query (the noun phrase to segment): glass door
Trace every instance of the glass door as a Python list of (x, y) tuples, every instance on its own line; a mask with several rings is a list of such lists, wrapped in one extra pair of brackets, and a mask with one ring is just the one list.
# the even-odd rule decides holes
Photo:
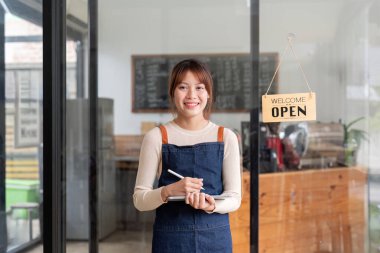
[[(1, 9), (2, 41), (2, 47), (5, 55), (1, 54), (1, 61), (5, 62), (5, 69), (1, 70), (2, 75), (0, 98), (1, 103), (0, 126), (1, 154), (1, 168), (5, 167), (0, 174), (0, 230), (0, 252), (8, 252), (12, 253), (31, 248), (28, 252), (38, 253), (43, 251), (41, 238), (42, 234), (42, 180), (43, 170), (42, 159), (42, 58), (42, 1), (36, 1), (32, 6), (19, 1), (4, 1), (1, 6), (6, 10)], [(63, 185), (65, 186), (65, 193), (66, 223), (59, 227), (65, 227), (67, 240), (66, 247), (66, 252), (89, 252), (89, 235), (90, 231), (89, 210), (89, 110), (88, 97), (89, 70), (88, 5), (88, 1), (67, 1), (66, 12), (66, 86), (66, 126), (61, 128), (66, 129), (66, 167)]]
[[(5, 196), (6, 192), (5, 191), (6, 187), (5, 186), (5, 170), (1, 169), (0, 172), (0, 235), (1, 233), (0, 240), (0, 252), (5, 252), (7, 249), (7, 242), (8, 238), (7, 234), (6, 213), (5, 200), (6, 202)], [(3, 77), (0, 81), (0, 168), (6, 168), (5, 167), (5, 140), (4, 142), (5, 136), (5, 81)], [(4, 11), (1, 7), (0, 11), (1, 27), (1, 31), (0, 37), (4, 38)], [(4, 52), (4, 40), (3, 38), (0, 43), (0, 48), (1, 52)], [(1, 66), (3, 66), (5, 61), (4, 57), (4, 53), (2, 53), (0, 58)], [(3, 74), (6, 68), (2, 67), (0, 70)]]
[(39, 242), (42, 234), (42, 160), (43, 156), (42, 151), (42, 21), (41, 10), (37, 12), (27, 5), (17, 1), (4, 1), (0, 7), (1, 25), (1, 46), (2, 50), (1, 57), (1, 91), (0, 136), (1, 142), (0, 211), (1, 228), (0, 239), (0, 252), (17, 252)]
[(89, 46), (88, 5), (88, 1), (67, 1), (66, 10), (66, 128), (66, 192), (66, 252), (72, 252), (85, 253), (89, 252), (90, 230), (90, 201), (89, 197), (90, 181), (90, 131), (91, 133), (90, 120), (89, 85)]
[[(99, 235), (99, 253), (123, 252), (151, 252), (153, 223), (155, 218), (155, 210), (140, 211), (135, 208), (133, 198), (141, 145), (145, 134), (159, 125), (171, 121), (173, 117), (169, 110), (168, 77), (173, 65), (185, 58), (196, 58), (206, 63), (211, 70), (214, 80), (214, 112), (211, 117), (212, 122), (230, 129), (229, 133), (232, 138), (239, 138), (240, 153), (246, 157), (239, 173), (244, 174), (244, 188), (242, 208), (230, 215), (234, 248), (235, 252), (248, 252), (250, 247), (250, 164), (248, 164), (251, 111), (257, 101), (254, 97), (257, 84), (257, 73), (253, 76), (253, 54), (251, 47), (251, 8), (250, 1), (219, 1), (210, 0), (189, 2), (177, 1), (99, 1), (98, 12), (98, 85), (99, 105), (108, 106), (98, 123), (102, 135), (99, 139), (99, 172), (99, 216), (98, 231), (105, 231)], [(113, 136), (114, 149), (109, 148), (108, 141)], [(152, 178), (153, 185), (157, 188), (157, 179)]]
[(260, 147), (274, 155), (275, 159), (261, 157), (259, 198), (260, 208), (259, 214), (260, 224), (259, 242), (260, 252), (374, 252), (379, 250), (379, 203), (378, 199), (379, 171), (379, 108), (380, 82), (378, 70), (379, 60), (379, 18), (380, 4), (375, 1), (304, 1), (300, 2), (288, 1), (262, 1), (260, 5), (260, 52), (275, 52), (280, 58), (287, 43), (288, 32), (297, 34), (292, 43), (298, 60), (290, 52), (284, 56), (278, 75), (278, 84), (271, 94), (309, 92), (298, 65), (300, 63), (317, 98), (317, 122), (285, 122), (270, 124), (261, 123)]

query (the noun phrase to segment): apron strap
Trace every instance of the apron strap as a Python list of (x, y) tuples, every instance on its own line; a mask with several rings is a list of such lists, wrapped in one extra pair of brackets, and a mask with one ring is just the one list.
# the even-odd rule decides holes
[(223, 126), (219, 126), (218, 131), (218, 142), (223, 142), (223, 137), (224, 127)]
[(168, 144), (168, 138), (166, 128), (162, 125), (159, 126), (159, 127), (161, 131), (162, 139), (162, 144)]

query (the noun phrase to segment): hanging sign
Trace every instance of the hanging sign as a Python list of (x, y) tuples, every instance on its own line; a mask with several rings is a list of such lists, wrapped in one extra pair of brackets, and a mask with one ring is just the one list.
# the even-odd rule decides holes
[(262, 104), (263, 122), (277, 122), (300, 121), (305, 121), (316, 120), (316, 96), (314, 92), (310, 92), (306, 93), (283, 94), (271, 95), (262, 95)]
[(267, 94), (280, 67), (282, 61), (282, 57), (280, 59), (279, 64), (276, 69), (268, 88), (266, 92), (262, 97), (262, 108), (263, 122), (277, 122), (300, 121), (305, 121), (316, 120), (316, 95), (311, 89), (308, 81), (300, 63), (297, 56), (294, 51), (292, 44), (292, 39), (295, 38), (295, 34), (290, 33), (288, 36), (288, 42), (286, 47), (282, 55), (283, 57), (290, 47), (294, 56), (298, 63), (300, 69), (302, 73), (306, 84), (309, 89), (308, 93), (281, 94), (273, 95), (269, 95)]

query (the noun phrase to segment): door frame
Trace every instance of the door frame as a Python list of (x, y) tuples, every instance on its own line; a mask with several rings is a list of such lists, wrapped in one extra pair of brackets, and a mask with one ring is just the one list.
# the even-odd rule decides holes
[(90, 126), (89, 141), (90, 152), (89, 183), (89, 208), (90, 232), (89, 253), (98, 253), (98, 184), (97, 186), (98, 178), (98, 164), (97, 160), (98, 134), (97, 110), (98, 106), (98, 0), (88, 0), (89, 28), (89, 93), (90, 115)]
[[(43, 189), (44, 193), (43, 206), (43, 253), (66, 253), (66, 140), (66, 117), (66, 18), (66, 0), (51, 0), (43, 2), (43, 114), (44, 118), (43, 125)], [(89, 187), (88, 191), (89, 197), (89, 215), (90, 219), (89, 252), (98, 253), (97, 190), (97, 175), (98, 171), (97, 154), (97, 86), (97, 0), (88, 0), (89, 26), (89, 89), (90, 111), (90, 144)]]
[[(66, 0), (43, 1), (43, 110), (44, 115), (43, 128), (43, 161), (44, 165), (43, 182), (44, 197), (43, 202), (43, 238), (44, 253), (56, 252), (61, 253), (66, 252), (66, 200), (65, 179), (66, 169), (65, 140), (66, 120), (65, 122), (66, 88)], [(89, 28), (89, 89), (90, 111), (90, 136), (89, 197), (90, 236), (89, 253), (98, 253), (98, 218), (97, 205), (98, 201), (97, 190), (98, 165), (97, 160), (97, 100), (98, 92), (97, 75), (98, 59), (97, 55), (98, 45), (97, 35), (98, 31), (98, 0), (88, 0)], [(259, 16), (259, 0), (250, 0), (251, 12), (250, 18), (251, 30), (251, 44), (252, 72), (254, 91), (254, 107), (251, 111), (250, 127), (251, 131), (250, 141), (252, 149), (251, 156), (251, 186), (250, 191), (251, 195), (250, 222), (250, 253), (257, 253), (259, 248), (259, 219), (258, 215), (259, 173), (259, 105)], [(2, 94), (0, 89), (0, 104)]]
[(65, 171), (66, 160), (65, 147), (65, 126), (66, 82), (66, 0), (50, 0), (48, 1), (43, 1), (43, 190), (43, 231), (42, 235), (43, 241), (43, 252), (48, 253), (52, 252), (59, 253), (65, 253), (66, 227), (66, 208)]
[(3, 235), (7, 235), (6, 212), (6, 206), (5, 199), (6, 195), (5, 193), (6, 189), (5, 184), (5, 168), (6, 164), (5, 143), (6, 138), (5, 133), (6, 126), (5, 125), (5, 62), (5, 31), (4, 27), (5, 15), (4, 11), (2, 7), (0, 7), (0, 236), (0, 253), (6, 252), (7, 248), (7, 236)]

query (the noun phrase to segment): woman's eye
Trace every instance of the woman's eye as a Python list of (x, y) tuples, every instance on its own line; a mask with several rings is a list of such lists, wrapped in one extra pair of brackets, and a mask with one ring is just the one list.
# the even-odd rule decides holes
[(177, 87), (181, 90), (184, 90), (188, 87), (184, 86), (179, 86)]
[(204, 90), (205, 88), (201, 86), (196, 88), (198, 89), (196, 90)]

